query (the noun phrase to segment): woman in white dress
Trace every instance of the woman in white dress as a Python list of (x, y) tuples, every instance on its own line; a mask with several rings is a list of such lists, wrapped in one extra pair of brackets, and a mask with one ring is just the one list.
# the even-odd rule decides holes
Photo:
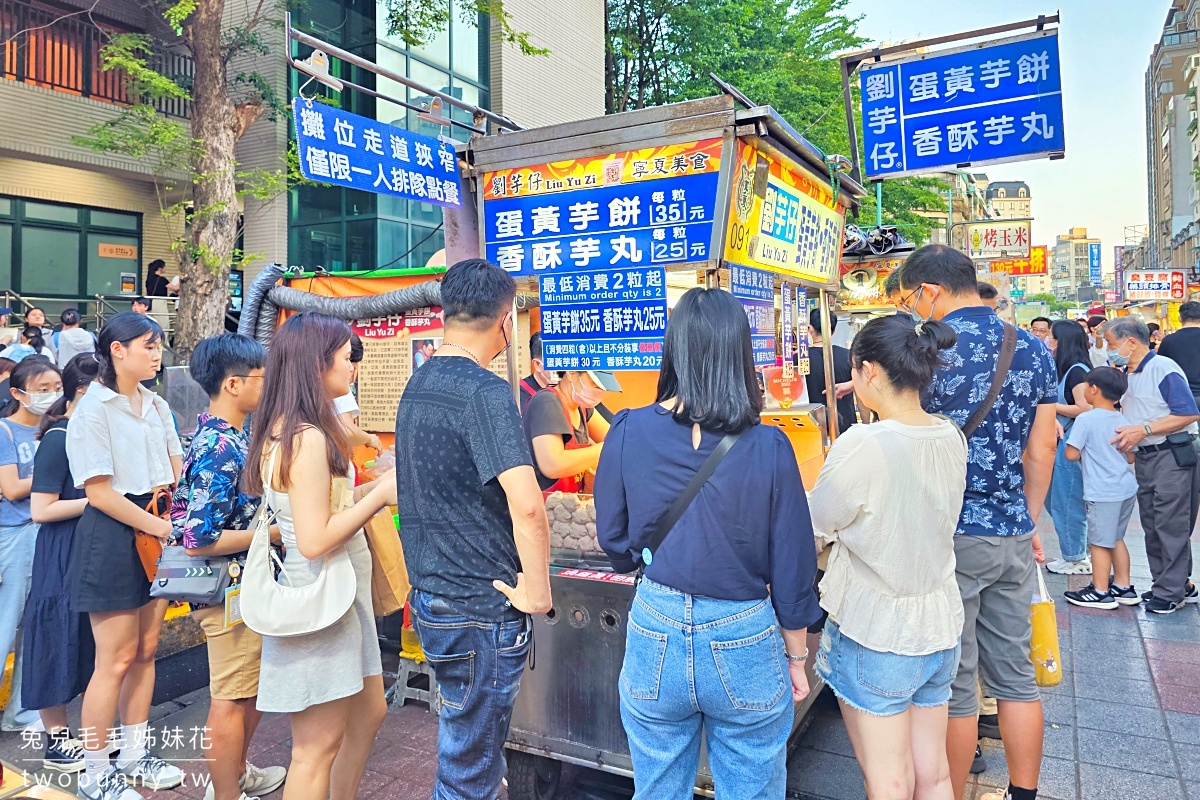
[(288, 637), (264, 636), (258, 707), (262, 711), (291, 713), (293, 743), (291, 768), (284, 790), (284, 800), (352, 800), (356, 795), (376, 734), (386, 714), (381, 663), (371, 599), (371, 560), (362, 527), (372, 516), (397, 500), (394, 470), (354, 491), (355, 504), (335, 514), (330, 500), (350, 487), (347, 432), (334, 413), (333, 400), (350, 392), (350, 326), (334, 317), (312, 313), (294, 316), (277, 331), (266, 365), (264, 387), (247, 462), (247, 491), (260, 494), (275, 513), (285, 549), (284, 565), (295, 586), (315, 581), (324, 558), (344, 546), (354, 567), (357, 591), (351, 608), (333, 625), (310, 634)]

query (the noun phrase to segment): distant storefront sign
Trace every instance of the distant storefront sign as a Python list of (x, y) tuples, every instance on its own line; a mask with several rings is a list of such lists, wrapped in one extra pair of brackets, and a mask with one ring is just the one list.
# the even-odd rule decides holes
[(484, 173), (482, 189), (486, 258), (515, 275), (538, 275), (558, 271), (586, 271), (705, 262), (709, 261), (721, 156), (721, 139), (700, 141)]
[(1120, 300), (1125, 285), (1124, 254), (1124, 248), (1120, 244), (1114, 247), (1114, 267), (1115, 293), (1118, 296), (1113, 300)]
[(1037, 246), (1029, 248), (1029, 258), (1013, 259), (995, 259), (990, 262), (990, 272), (995, 273), (1003, 273), (1013, 277), (1046, 275), (1048, 267), (1047, 261), (1048, 251), (1047, 246)]
[(549, 370), (657, 370), (661, 367), (662, 344), (667, 322), (666, 270), (662, 267), (644, 267), (635, 269), (586, 272), (567, 272), (538, 276), (545, 367)]
[(104, 258), (135, 259), (138, 257), (138, 248), (134, 245), (127, 245), (107, 243), (98, 243), (98, 256)]
[(1030, 222), (992, 222), (967, 224), (967, 233), (968, 255), (973, 259), (1029, 258), (1030, 252)]
[(1090, 282), (1095, 286), (1100, 286), (1102, 282), (1101, 247), (1100, 243), (1089, 243), (1089, 274)]
[(946, 51), (921, 54), (905, 59), (863, 64), (859, 74), (867, 177), (887, 177), (967, 166), (1039, 158), (1065, 149), (1057, 31), (1041, 31), (1030, 35)]
[(1118, 292), (1110, 290), (1104, 292), (1104, 301), (1106, 304), (1113, 303), (1117, 302), (1119, 298)]
[(792, 161), (739, 140), (733, 174), (733, 186), (724, 258), (729, 262), (762, 269), (821, 284), (834, 284), (838, 280), (844, 216), (826, 185), (814, 179), (809, 170)]
[(1186, 299), (1187, 290), (1184, 271), (1138, 271), (1127, 273), (1127, 280), (1125, 286), (1125, 299), (1131, 301), (1163, 301), (1172, 300), (1181, 301)]
[(770, 366), (775, 364), (776, 357), (774, 290), (774, 277), (770, 272), (730, 264), (730, 290), (743, 306), (750, 324), (755, 366)]
[(138, 294), (137, 283), (137, 273), (123, 272), (120, 275), (120, 293), (126, 295), (134, 295)]
[(293, 102), (295, 127), (301, 173), (310, 180), (378, 194), (385, 194), (448, 207), (460, 207), (462, 194), (455, 151), (451, 144), (317, 102), (295, 97)]

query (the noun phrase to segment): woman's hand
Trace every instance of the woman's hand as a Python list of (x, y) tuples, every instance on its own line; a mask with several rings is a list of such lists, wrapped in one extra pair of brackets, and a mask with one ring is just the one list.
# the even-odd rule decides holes
[(165, 543), (171, 536), (173, 529), (171, 522), (168, 520), (155, 517), (153, 525), (143, 532), (150, 535)]
[(792, 696), (794, 702), (800, 702), (806, 698), (810, 692), (810, 688), (808, 678), (805, 669), (806, 662), (796, 662), (788, 661), (790, 679), (792, 686)]
[(374, 491), (378, 491), (382, 493), (384, 502), (384, 506), (392, 506), (397, 505), (397, 488), (396, 470), (393, 468), (388, 470), (377, 479), (378, 483)]
[[(1055, 423), (1056, 431), (1056, 440), (1062, 440), (1065, 435), (1065, 431), (1063, 425), (1056, 419)], [(1059, 404), (1060, 407), (1063, 404)]]
[(378, 435), (374, 434), (369, 434), (368, 443), (367, 441), (366, 446), (377, 451), (377, 452), (382, 453), (384, 448)]

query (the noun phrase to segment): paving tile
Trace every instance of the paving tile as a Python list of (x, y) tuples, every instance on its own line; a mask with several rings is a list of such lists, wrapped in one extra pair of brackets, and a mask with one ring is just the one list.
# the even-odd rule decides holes
[(1114, 768), (1090, 764), (1079, 764), (1081, 795), (1089, 800), (1167, 800), (1181, 796), (1182, 787), (1177, 779), (1141, 773), (1136, 773)]
[(1076, 725), (1076, 705), (1077, 701), (1073, 696), (1061, 694), (1049, 694), (1042, 697), (1044, 719), (1048, 723), (1052, 723), (1072, 726)]
[(1143, 622), (1152, 622), (1158, 625), (1176, 625), (1182, 627), (1193, 627), (1200, 624), (1200, 607), (1195, 604), (1188, 604), (1170, 615), (1150, 614), (1146, 611), (1144, 606), (1137, 607), (1137, 618)]
[(1200, 744), (1200, 715), (1167, 711), (1165, 714), (1171, 739), (1177, 743)]
[(1187, 663), (1200, 663), (1200, 644), (1185, 642), (1170, 641), (1159, 639), (1148, 639), (1145, 643), (1148, 659), (1154, 660), (1177, 661)]
[(1174, 746), (1181, 772), (1181, 776), (1185, 781), (1200, 782), (1200, 746), (1176, 743)]
[(1081, 617), (1108, 619), (1135, 619), (1136, 615), (1132, 607), (1122, 606), (1120, 608), (1111, 610), (1080, 607), (1071, 605), (1069, 609), (1072, 617)]
[(1090, 699), (1076, 700), (1078, 725), (1080, 729), (1086, 728), (1108, 732), (1120, 731), (1129, 735), (1160, 739), (1168, 738), (1159, 710), (1154, 709)]
[(1158, 695), (1152, 682), (1083, 673), (1075, 675), (1075, 697), (1111, 701), (1115, 700), (1129, 705), (1158, 708)]
[(1077, 732), (1073, 726), (1050, 723), (1045, 726), (1043, 752), (1045, 756), (1057, 758), (1074, 759), (1076, 755), (1075, 737)]
[(1065, 608), (1059, 608), (1056, 612), (1056, 617), (1057, 625), (1060, 635), (1064, 632), (1069, 632), (1071, 628), (1070, 621), (1070, 612)]
[(1145, 659), (1146, 655), (1141, 638), (1111, 635), (1100, 633), (1083, 631), (1076, 629), (1072, 635), (1073, 652), (1078, 653), (1085, 652), (1103, 655), (1106, 664), (1112, 659)]
[(1082, 728), (1079, 731), (1079, 757), (1081, 762), (1119, 768), (1136, 772), (1142, 772), (1173, 777), (1178, 777), (1174, 759), (1167, 757), (1164, 741), (1127, 735), (1113, 731), (1100, 731)]
[[(1151, 680), (1151, 673), (1144, 656), (1138, 659), (1126, 658), (1111, 659), (1102, 657), (1093, 656), (1089, 657), (1072, 657), (1072, 668), (1075, 674), (1089, 674), (1147, 681)], [(1179, 644), (1170, 642), (1159, 642), (1159, 644)]]
[(1200, 714), (1200, 685), (1184, 686), (1164, 683), (1158, 685), (1161, 705), (1164, 710), (1194, 714)]
[(1074, 697), (1075, 693), (1073, 673), (1064, 667), (1064, 673), (1062, 681), (1057, 685), (1049, 687), (1038, 687), (1044, 699), (1048, 695), (1064, 695), (1070, 697)]
[(383, 745), (377, 744), (368, 763), (368, 768), (378, 773), (395, 778), (402, 778), (411, 774), (414, 769), (418, 769), (422, 764), (431, 762), (436, 766), (436, 748), (418, 750), (400, 745)]
[(1185, 784), (1188, 800), (1200, 800), (1200, 783), (1193, 782)]
[(1153, 660), (1149, 662), (1154, 681), (1158, 683), (1166, 683), (1190, 686), (1200, 685), (1200, 663), (1190, 663), (1178, 661), (1160, 661)]
[(1200, 643), (1200, 625), (1185, 625), (1145, 621), (1141, 621), (1140, 626), (1143, 636), (1149, 639), (1153, 639), (1184, 643)]
[(1140, 637), (1139, 628), (1132, 615), (1121, 615), (1118, 610), (1104, 612), (1100, 614), (1070, 614), (1073, 619), (1071, 629), (1077, 638), (1080, 633), (1086, 635), (1092, 633), (1130, 637)]
[(836, 800), (862, 800), (865, 796), (865, 789), (861, 771), (854, 758), (811, 750), (795, 751), (789, 760), (788, 771), (788, 788), (800, 792), (813, 793), (819, 786), (820, 796)]
[(799, 742), (799, 747), (841, 755), (853, 757), (854, 753), (846, 728), (839, 714), (835, 713), (822, 713), (813, 721), (808, 730)]

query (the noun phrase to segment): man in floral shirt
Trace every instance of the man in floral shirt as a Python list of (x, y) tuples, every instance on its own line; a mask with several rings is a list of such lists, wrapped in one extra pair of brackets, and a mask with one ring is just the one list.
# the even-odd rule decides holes
[[(949, 707), (948, 752), (955, 797), (961, 797), (975, 753), (978, 728), (976, 682), (980, 669), (988, 695), (997, 699), (1010, 781), (1007, 796), (1011, 800), (1035, 800), (1043, 748), (1043, 712), (1030, 658), (1030, 599), (1037, 591), (1035, 561), (1045, 560), (1033, 526), (1044, 505), (1055, 454), (1056, 367), (1049, 351), (1033, 335), (1019, 330), (1011, 365), (996, 402), (969, 438), (966, 492), (955, 538), (956, 573), (965, 611), (961, 659)], [(956, 330), (957, 340), (923, 399), (929, 413), (944, 413), (962, 427), (988, 395), (996, 370), (1006, 323), (980, 301), (974, 264), (964, 253), (942, 245), (928, 245), (912, 254), (901, 269), (902, 303), (917, 319), (938, 319)], [(1000, 800), (1006, 794), (985, 794), (980, 800)]]
[[(266, 350), (247, 336), (226, 334), (201, 341), (193, 352), (189, 373), (211, 397), (209, 411), (199, 417), (199, 425), (184, 460), (184, 468), (171, 510), (175, 538), (194, 556), (236, 556), (243, 562), (253, 534), (249, 527), (260, 500), (239, 490), (250, 440), (245, 417), (256, 409), (262, 392)], [(211, 782), (205, 800), (237, 800), (269, 794), (281, 785), (287, 773), (283, 767), (257, 768), (246, 761), (248, 746), (262, 714), (256, 708), (262, 639), (238, 620), (227, 626), (224, 606), (194, 607), (192, 613), (206, 634), (210, 669), (210, 692), (212, 699), (208, 721)]]

